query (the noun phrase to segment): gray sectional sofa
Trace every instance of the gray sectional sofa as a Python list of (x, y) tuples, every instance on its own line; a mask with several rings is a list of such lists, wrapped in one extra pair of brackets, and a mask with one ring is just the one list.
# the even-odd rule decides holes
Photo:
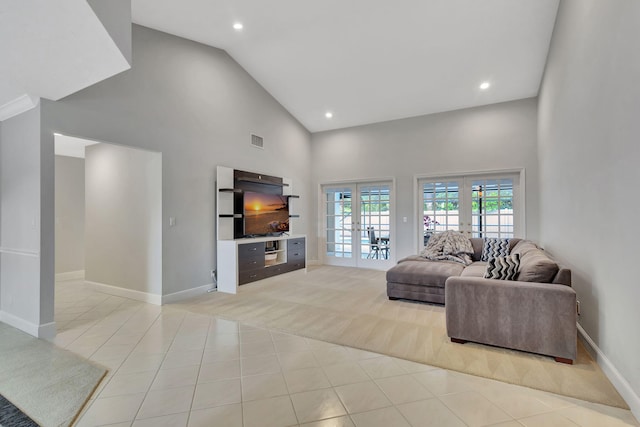
[(520, 265), (516, 279), (512, 281), (483, 278), (487, 264), (481, 261), (483, 238), (470, 238), (474, 250), (473, 263), (467, 266), (449, 261), (431, 261), (418, 256), (411, 256), (401, 260), (387, 272), (387, 292), (389, 299), (408, 299), (432, 303), (445, 304), (447, 332), (452, 341), (462, 343), (469, 341), (509, 348), (551, 356), (560, 362), (571, 363), (576, 357), (577, 326), (576, 293), (571, 287), (571, 271), (558, 265), (541, 249), (530, 240), (510, 239), (510, 253), (520, 254)]

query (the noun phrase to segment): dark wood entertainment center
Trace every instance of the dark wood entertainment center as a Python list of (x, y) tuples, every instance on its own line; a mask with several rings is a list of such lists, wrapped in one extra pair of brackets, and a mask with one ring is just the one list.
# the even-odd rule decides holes
[[(245, 192), (256, 192), (284, 196), (287, 200), (299, 198), (291, 193), (291, 181), (284, 178), (237, 170), (220, 166), (217, 169), (217, 241), (218, 291), (236, 294), (238, 286), (274, 276), (306, 268), (306, 236), (280, 233), (256, 237), (243, 237), (245, 218), (243, 196)], [(289, 218), (296, 218), (299, 216), (289, 213)]]
[[(305, 268), (305, 237), (297, 237), (279, 240), (249, 243), (240, 243), (237, 248), (238, 258), (238, 273), (239, 277), (238, 284), (241, 285), (288, 272)], [(274, 255), (277, 257), (280, 253), (286, 253), (286, 257), (282, 257), (283, 261), (275, 263), (267, 266), (266, 255)], [(267, 246), (272, 243), (276, 243), (278, 248), (280, 244), (286, 247), (272, 251), (267, 251)]]

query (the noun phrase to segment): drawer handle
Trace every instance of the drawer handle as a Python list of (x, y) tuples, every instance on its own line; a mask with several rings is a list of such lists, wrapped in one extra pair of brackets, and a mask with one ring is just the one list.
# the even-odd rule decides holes
[(299, 253), (295, 253), (294, 256), (299, 256), (300, 254)]
[(253, 251), (256, 251), (258, 249), (255, 247), (250, 249)]
[(250, 275), (250, 278), (256, 278), (257, 276), (257, 274), (253, 274), (255, 275)]

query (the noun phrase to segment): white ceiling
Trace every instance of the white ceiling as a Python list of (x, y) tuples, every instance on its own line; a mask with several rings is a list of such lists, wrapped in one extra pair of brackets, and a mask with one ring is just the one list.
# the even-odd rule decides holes
[[(321, 1), (275, 0), (132, 0), (132, 17), (136, 23), (224, 49), (309, 130), (314, 132), (482, 105), (536, 96), (539, 90), (559, 0), (327, 0)], [(244, 30), (238, 33), (231, 26), (237, 20), (244, 24)], [(478, 89), (482, 81), (490, 81), (491, 87), (485, 91)], [(324, 117), (325, 111), (332, 111), (334, 115), (329, 121)]]
[(129, 68), (129, 64), (89, 5), (86, 0), (0, 0), (0, 121), (20, 112), (21, 108), (33, 107), (37, 102), (26, 102), (40, 97), (55, 100), (59, 99)]

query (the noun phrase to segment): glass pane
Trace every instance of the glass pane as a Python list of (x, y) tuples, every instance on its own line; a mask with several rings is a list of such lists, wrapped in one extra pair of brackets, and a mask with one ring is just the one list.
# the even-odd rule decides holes
[(325, 188), (326, 212), (325, 220), (326, 236), (326, 255), (335, 257), (350, 258), (352, 250), (351, 245), (351, 189), (347, 188)]
[[(473, 180), (472, 185), (472, 237), (495, 237), (504, 238), (513, 237), (513, 180), (509, 178), (503, 179), (483, 179)], [(502, 225), (508, 225), (506, 228)]]
[(457, 181), (451, 181), (447, 182), (425, 182), (422, 187), (423, 224), (424, 244), (432, 233), (449, 230), (459, 230), (459, 185)]
[(388, 259), (390, 255), (390, 185), (365, 185), (360, 188), (360, 229), (362, 230), (359, 236), (361, 253), (360, 256), (363, 259)]

